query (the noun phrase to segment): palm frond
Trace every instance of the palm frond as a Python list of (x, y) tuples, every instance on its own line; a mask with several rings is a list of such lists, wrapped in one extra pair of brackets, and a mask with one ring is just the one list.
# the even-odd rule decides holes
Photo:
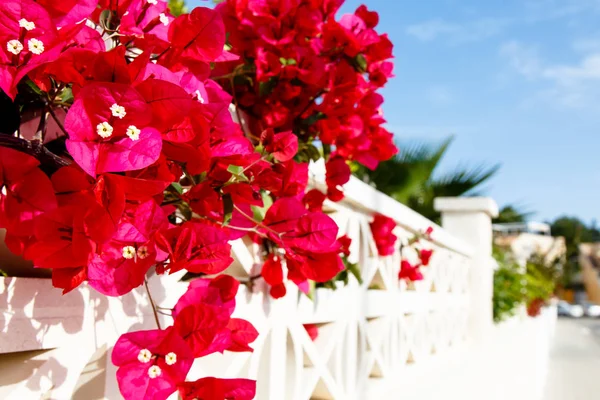
[(437, 221), (439, 216), (434, 209), (433, 204), (436, 197), (445, 196), (452, 197), (478, 194), (484, 191), (483, 185), (489, 181), (499, 170), (500, 164), (490, 166), (483, 164), (472, 166), (460, 165), (454, 170), (436, 178), (435, 172), (454, 138), (450, 137), (439, 144), (409, 143), (399, 143), (400, 153), (392, 159), (381, 163), (376, 171), (367, 171), (365, 167), (359, 170), (359, 175), (362, 179), (431, 220)]
[(498, 217), (494, 219), (494, 223), (511, 223), (524, 222), (528, 220), (535, 212), (527, 209), (525, 205), (519, 204), (508, 204), (500, 209)]
[(435, 197), (447, 196), (452, 197), (475, 194), (475, 190), (479, 188), (484, 183), (488, 181), (497, 173), (501, 166), (500, 164), (496, 164), (490, 167), (484, 164), (480, 164), (472, 167), (466, 166), (460, 166), (453, 171), (446, 173), (441, 177), (432, 179), (428, 185), (431, 187), (432, 193)]
[(368, 172), (370, 182), (374, 183), (377, 188), (393, 197), (397, 200), (405, 203), (411, 195), (422, 191), (422, 184), (430, 179), (453, 139), (451, 137), (436, 145), (418, 143), (414, 142), (405, 144), (399, 143), (400, 153), (395, 157), (390, 160), (380, 163), (378, 170)]

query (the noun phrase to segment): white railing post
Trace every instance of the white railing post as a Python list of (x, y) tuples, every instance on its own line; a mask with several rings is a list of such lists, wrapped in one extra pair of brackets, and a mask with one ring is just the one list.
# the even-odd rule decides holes
[(469, 328), (471, 339), (476, 342), (480, 342), (487, 337), (493, 324), (492, 306), (493, 284), (493, 272), (494, 264), (492, 258), (492, 218), (498, 215), (498, 207), (493, 199), (481, 197), (461, 198), (447, 198), (435, 198), (434, 208), (441, 213), (442, 225), (445, 230), (463, 240), (472, 246), (474, 251), (469, 280), (470, 305)]

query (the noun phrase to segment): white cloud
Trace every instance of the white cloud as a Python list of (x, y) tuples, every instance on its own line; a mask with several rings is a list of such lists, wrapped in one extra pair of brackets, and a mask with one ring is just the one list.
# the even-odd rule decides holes
[(545, 64), (534, 48), (513, 40), (501, 46), (500, 55), (507, 59), (511, 67), (518, 73), (531, 80), (538, 82), (544, 86), (533, 98), (526, 101), (529, 105), (533, 102), (548, 101), (555, 105), (572, 108), (598, 108), (600, 104), (600, 52), (592, 52), (584, 56), (579, 62), (572, 64)]
[(422, 41), (432, 41), (439, 38), (443, 38), (454, 44), (478, 41), (498, 34), (504, 30), (504, 28), (512, 23), (512, 19), (496, 18), (482, 18), (462, 24), (449, 22), (439, 19), (434, 19), (421, 23), (407, 26), (406, 33)]
[(453, 103), (455, 99), (453, 94), (451, 90), (447, 86), (441, 85), (434, 85), (427, 88), (425, 92), (425, 96), (429, 101), (431, 103), (438, 106), (445, 106)]
[(541, 63), (536, 48), (525, 46), (516, 41), (511, 41), (501, 45), (500, 52), (501, 56), (507, 58), (511, 66), (519, 73), (529, 78), (534, 78), (539, 74), (541, 67)]
[(478, 127), (466, 125), (411, 125), (401, 125), (387, 124), (386, 129), (400, 137), (405, 138), (414, 138), (438, 140), (444, 139), (452, 135), (472, 135), (480, 132)]
[(575, 40), (572, 45), (572, 48), (576, 51), (584, 53), (595, 52), (600, 52), (600, 35), (597, 36), (582, 38)]
[(454, 34), (461, 31), (462, 27), (458, 24), (448, 23), (440, 19), (435, 19), (426, 22), (409, 26), (406, 30), (408, 34), (413, 36), (422, 41), (430, 41), (435, 39), (439, 36), (447, 34)]
[(600, 53), (597, 53), (586, 56), (578, 65), (564, 65), (550, 66), (544, 69), (543, 74), (544, 77), (555, 80), (564, 85), (569, 85), (585, 81), (600, 81)]
[(501, 34), (511, 27), (522, 25), (527, 25), (564, 18), (570, 18), (583, 13), (595, 13), (600, 12), (600, 0), (527, 0), (518, 14), (508, 17), (484, 17), (462, 22), (448, 21), (438, 18), (433, 19), (408, 26), (406, 30), (407, 34), (425, 42), (441, 39), (453, 44), (480, 41)]
[(545, 20), (568, 17), (584, 12), (592, 12), (600, 10), (600, 0), (529, 0), (525, 3), (525, 7), (529, 15), (529, 18), (533, 20)]

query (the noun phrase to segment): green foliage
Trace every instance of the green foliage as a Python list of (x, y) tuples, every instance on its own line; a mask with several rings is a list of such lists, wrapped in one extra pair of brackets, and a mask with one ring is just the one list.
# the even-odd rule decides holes
[(499, 212), (498, 217), (494, 219), (493, 223), (519, 223), (526, 222), (529, 216), (535, 213), (531, 211), (526, 211), (522, 210), (520, 206), (514, 205), (507, 205), (502, 208)]
[(259, 95), (260, 97), (264, 97), (270, 94), (274, 90), (277, 85), (278, 81), (278, 77), (270, 77), (268, 81), (259, 83)]
[(508, 266), (501, 266), (494, 274), (493, 317), (495, 322), (499, 322), (504, 320), (515, 314), (519, 307), (523, 302), (524, 296), (523, 277), (513, 265)]
[(299, 149), (296, 155), (295, 160), (299, 162), (308, 162), (311, 160), (316, 161), (322, 156), (320, 150), (314, 145), (312, 143), (300, 142), (299, 145)]
[(350, 275), (353, 275), (358, 282), (362, 284), (363, 282), (358, 264), (353, 263), (349, 262), (346, 256), (342, 256), (342, 260), (345, 267), (345, 269), (338, 273), (338, 275), (327, 282), (317, 283), (315, 285), (316, 288), (327, 288), (333, 290), (337, 289), (336, 282), (343, 282), (345, 287), (349, 282)]
[(187, 12), (187, 7), (185, 3), (185, 0), (169, 0), (168, 2), (168, 6), (170, 11), (172, 15), (176, 17)]
[(496, 248), (494, 251), (494, 256), (500, 267), (494, 272), (493, 293), (493, 318), (495, 322), (500, 322), (514, 315), (517, 311), (520, 305), (524, 303), (525, 299), (525, 282), (523, 276), (520, 271), (520, 266), (513, 261), (508, 253)]
[(453, 170), (440, 176), (434, 175), (437, 168), (453, 140), (453, 136), (437, 145), (431, 145), (420, 143), (406, 144), (408, 145), (398, 144), (400, 151), (398, 155), (390, 160), (380, 163), (375, 172), (362, 167), (355, 167), (356, 175), (368, 183), (431, 220), (438, 221), (438, 214), (433, 207), (434, 198), (444, 196), (477, 195), (476, 189), (486, 182), (498, 172), (499, 165), (486, 166), (482, 164), (473, 166), (459, 165)]
[(557, 275), (551, 265), (545, 262), (541, 256), (534, 256), (527, 262), (526, 267), (525, 281), (526, 289), (526, 303), (528, 304), (537, 298), (546, 300), (550, 298), (554, 292), (556, 275)]
[(551, 231), (554, 236), (562, 236), (565, 238), (566, 250), (566, 262), (564, 266), (564, 271), (561, 282), (562, 286), (567, 286), (571, 283), (573, 276), (581, 269), (578, 262), (579, 250), (579, 245), (583, 243), (600, 241), (600, 231), (596, 228), (594, 223), (589, 227), (582, 221), (574, 217), (563, 216), (555, 220), (551, 225)]
[(495, 322), (500, 322), (514, 315), (521, 305), (529, 305), (535, 300), (540, 299), (544, 301), (548, 300), (554, 292), (555, 283), (560, 276), (561, 266), (558, 260), (547, 261), (543, 255), (535, 255), (529, 259), (524, 267), (517, 264), (509, 250), (505, 250), (495, 247), (494, 256), (500, 267), (494, 272), (493, 301), (493, 317)]
[(233, 198), (232, 200), (231, 194), (227, 193), (228, 194), (223, 194), (222, 199), (224, 214), (223, 220), (223, 224), (224, 226), (228, 225), (232, 218), (232, 215), (234, 207)]
[(251, 208), (253, 212), (253, 216), (256, 221), (261, 222), (264, 220), (267, 211), (273, 203), (273, 199), (265, 190), (261, 191), (261, 195), (263, 202), (263, 206), (261, 207), (256, 206), (252, 205)]

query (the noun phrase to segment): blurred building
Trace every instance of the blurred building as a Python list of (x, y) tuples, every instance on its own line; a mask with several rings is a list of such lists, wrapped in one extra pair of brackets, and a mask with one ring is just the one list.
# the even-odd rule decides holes
[(579, 245), (579, 263), (581, 271), (578, 277), (581, 281), (585, 290), (587, 300), (596, 304), (600, 304), (600, 243), (583, 243)]
[(503, 248), (510, 248), (515, 258), (519, 264), (524, 265), (532, 256), (536, 255), (543, 256), (545, 261), (549, 263), (566, 256), (566, 246), (564, 237), (552, 237), (550, 227), (548, 224), (536, 222), (527, 222), (525, 223), (515, 223), (493, 224), (494, 238), (494, 243)]

